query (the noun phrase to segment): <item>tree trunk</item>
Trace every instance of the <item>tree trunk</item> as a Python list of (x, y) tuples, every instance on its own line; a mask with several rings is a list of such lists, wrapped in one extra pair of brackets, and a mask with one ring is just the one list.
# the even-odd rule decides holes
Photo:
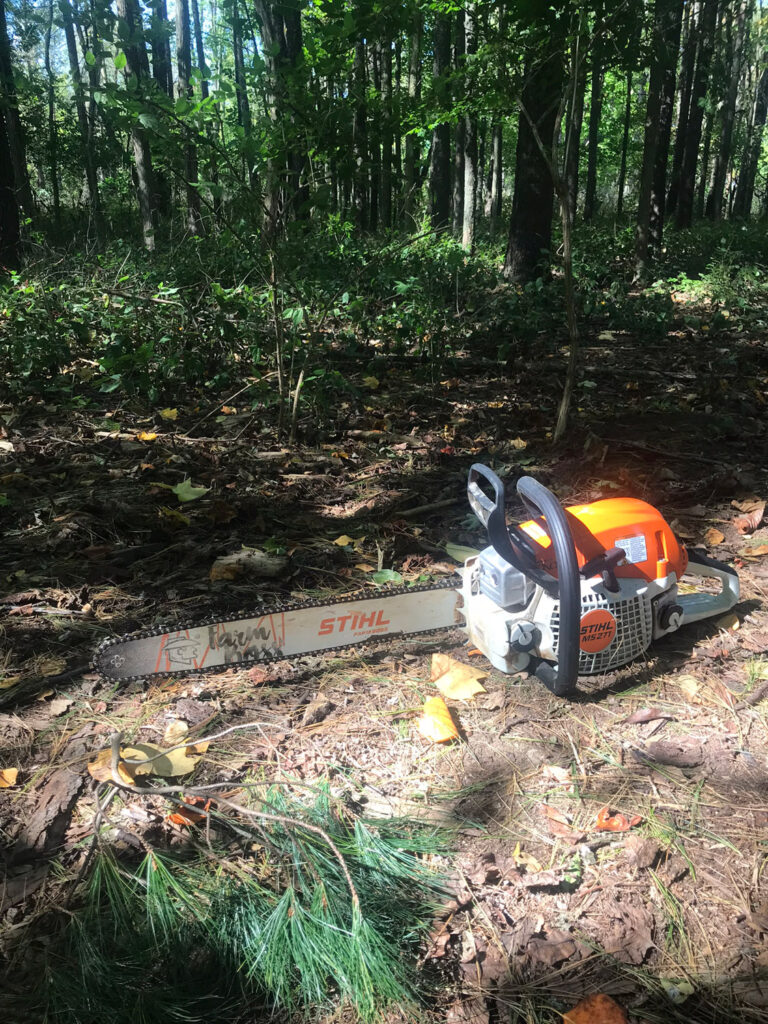
[[(470, 252), (474, 249), (476, 219), (478, 172), (478, 129), (476, 116), (468, 111), (464, 118), (464, 162), (462, 246), (466, 250)], [(465, 47), (466, 59), (468, 64), (477, 51), (476, 4), (468, 3), (465, 12)], [(469, 83), (464, 93), (472, 105), (471, 70), (469, 75), (464, 74)]]
[[(193, 27), (198, 66), (200, 73), (201, 98), (205, 101), (210, 97), (209, 84), (210, 72), (205, 55), (201, 21), (198, 0), (191, 0), (191, 7)], [(212, 207), (217, 225), (221, 224), (222, 208), (221, 196), (218, 184), (219, 179), (218, 170), (218, 164), (214, 145), (210, 145), (207, 164), (209, 179), (213, 186), (212, 195)], [(210, 121), (206, 121), (208, 135), (210, 142), (214, 144), (213, 127)]]
[(105, 235), (96, 168), (96, 162), (89, 136), (88, 120), (82, 83), (70, 0), (60, 0), (60, 4), (73, 88), (81, 144), (82, 156), (91, 213), (96, 239), (100, 244), (104, 239)]
[(713, 187), (707, 201), (707, 216), (714, 220), (720, 220), (722, 216), (724, 191), (728, 167), (732, 158), (733, 134), (739, 85), (742, 77), (742, 63), (747, 20), (748, 4), (747, 0), (738, 0), (735, 33), (731, 32), (732, 40), (732, 49), (729, 79), (725, 100), (720, 110), (721, 127), (720, 144), (716, 156), (713, 177)]
[(18, 270), (20, 266), (20, 220), (14, 173), (6, 125), (5, 111), (0, 106), (0, 270)]
[(392, 228), (392, 51), (390, 39), (386, 39), (380, 47), (380, 69), (382, 88), (381, 155), (380, 223), (386, 232)]
[[(433, 228), (443, 230), (449, 226), (451, 207), (450, 178), (450, 127), (447, 121), (441, 120), (433, 128), (430, 182), (431, 220)], [(448, 15), (439, 12), (436, 16), (434, 28), (433, 65), (434, 88), (438, 117), (446, 117), (450, 107), (450, 21)]]
[[(764, 68), (758, 80), (753, 107), (742, 156), (733, 208), (733, 217), (748, 219), (751, 213), (758, 162), (762, 143), (763, 130), (768, 114), (768, 68)], [(768, 51), (762, 54), (762, 64), (768, 63)]]
[[(191, 100), (193, 94), (191, 84), (191, 50), (189, 0), (176, 0), (176, 44), (177, 78), (176, 89), (177, 99)], [(193, 235), (200, 235), (203, 229), (201, 216), (200, 195), (197, 187), (198, 173), (197, 146), (192, 140), (188, 139), (184, 145), (184, 169), (186, 208), (186, 228)]]
[(660, 101), (658, 139), (651, 191), (649, 214), (649, 236), (652, 249), (658, 251), (662, 243), (665, 212), (667, 167), (669, 158), (674, 101), (676, 89), (676, 68), (682, 28), (683, 0), (672, 0), (666, 19), (668, 37), (665, 46), (665, 65)]
[(563, 79), (563, 45), (545, 8), (539, 24), (542, 30), (539, 47), (531, 46), (526, 60), (517, 137), (514, 196), (503, 275), (509, 280), (524, 282), (531, 280), (549, 268), (550, 260), (554, 189), (552, 172), (537, 142), (534, 127), (545, 147), (551, 145), (554, 138)]
[(5, 126), (18, 203), (26, 217), (34, 218), (36, 211), (28, 173), (24, 132), (19, 114), (10, 43), (6, 21), (5, 0), (0, 0), (0, 93), (5, 114)]
[(697, 14), (694, 8), (693, 0), (688, 0), (685, 9), (685, 41), (683, 46), (678, 107), (678, 116), (673, 153), (672, 169), (669, 177), (670, 183), (665, 205), (666, 216), (675, 214), (677, 203), (690, 107), (690, 101), (693, 82), (698, 34)]
[[(369, 228), (373, 233), (378, 229), (379, 221), (379, 210), (381, 171), (380, 116), (371, 118), (369, 122), (368, 145), (370, 156)], [(378, 99), (379, 109), (381, 104), (381, 82), (379, 53), (380, 43), (370, 45), (368, 49), (369, 59), (369, 80)]]
[(575, 70), (575, 75), (569, 86), (563, 173), (567, 189), (571, 224), (575, 223), (578, 198), (578, 182), (586, 82), (586, 55), (588, 43), (588, 34), (580, 27), (573, 40), (572, 64)]
[(632, 102), (632, 87), (633, 73), (631, 69), (626, 74), (626, 90), (620, 164), (617, 188), (616, 219), (620, 220), (623, 214), (624, 193), (625, 187), (628, 150), (629, 136), (631, 124)]
[(249, 99), (246, 86), (243, 51), (242, 21), (238, 8), (237, 0), (232, 0), (231, 13), (231, 22), (234, 74), (238, 125), (242, 131), (243, 139), (242, 155), (244, 171), (250, 186), (254, 187), (253, 158), (249, 143), (252, 131), (252, 119)]
[(703, 105), (708, 83), (716, 24), (718, 0), (702, 0), (696, 64), (691, 93), (690, 109), (685, 136), (685, 142), (675, 214), (675, 226), (680, 229), (690, 227), (692, 222), (698, 151), (700, 143), (704, 110)]
[[(416, 226), (415, 212), (419, 178), (416, 170), (420, 156), (420, 145), (418, 137), (409, 130), (405, 142), (403, 219), (406, 230), (413, 230)], [(413, 16), (409, 45), (408, 70), (408, 107), (409, 117), (406, 127), (411, 128), (411, 120), (414, 116), (421, 96), (421, 66), (420, 55), (421, 51), (422, 19), (421, 11), (417, 10)]]
[[(653, 15), (653, 33), (647, 103), (645, 113), (645, 133), (643, 141), (643, 160), (638, 201), (636, 238), (635, 245), (635, 280), (642, 282), (647, 278), (649, 256), (651, 205), (653, 197), (653, 177), (655, 173), (660, 131), (660, 119), (667, 74), (671, 64), (677, 57), (678, 46), (674, 39), (674, 25), (677, 14), (678, 0), (656, 0)], [(657, 209), (652, 216), (658, 217)]]
[(492, 129), (492, 167), (489, 216), (490, 222), (490, 232), (492, 236), (496, 235), (502, 216), (503, 172), (503, 131), (501, 123), (496, 123)]
[(173, 82), (170, 39), (170, 27), (168, 17), (166, 0), (151, 0), (150, 6), (151, 10), (150, 34), (152, 57), (152, 71), (153, 77), (162, 91), (169, 97), (173, 97)]
[(367, 230), (369, 219), (368, 190), (368, 162), (365, 43), (360, 38), (356, 43), (353, 67), (354, 105), (352, 132), (353, 136), (353, 149), (355, 165), (353, 175), (352, 203), (355, 210), (358, 226), (363, 230)]
[(54, 0), (49, 0), (44, 46), (44, 64), (47, 80), (48, 145), (49, 162), (52, 194), (54, 226), (57, 236), (61, 228), (61, 217), (58, 160), (58, 137), (55, 113), (55, 82), (51, 62), (51, 38), (53, 25), (54, 7)]
[[(452, 232), (455, 239), (462, 236), (464, 197), (465, 119), (460, 115), (457, 120), (454, 136), (452, 185)], [(455, 106), (459, 106), (464, 98), (465, 30), (465, 12), (459, 11), (455, 17), (455, 36), (453, 56), (454, 89), (453, 100)]]
[(604, 72), (603, 61), (602, 17), (599, 13), (596, 19), (592, 55), (590, 111), (587, 150), (588, 161), (584, 211), (584, 222), (591, 222), (597, 209), (597, 179), (598, 147), (602, 109)]
[(703, 218), (705, 209), (705, 201), (710, 180), (709, 176), (710, 154), (712, 139), (714, 116), (706, 110), (704, 120), (703, 141), (701, 146), (700, 169), (694, 200), (694, 216), (698, 219)]

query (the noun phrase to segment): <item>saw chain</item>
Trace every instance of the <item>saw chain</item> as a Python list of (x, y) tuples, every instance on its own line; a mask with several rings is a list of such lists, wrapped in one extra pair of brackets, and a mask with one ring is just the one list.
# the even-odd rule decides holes
[(359, 591), (341, 599), (297, 601), (240, 613), (222, 621), (214, 617), (189, 623), (171, 624), (104, 641), (95, 652), (93, 666), (106, 680), (125, 682), (151, 677), (160, 679), (189, 674), (202, 674), (268, 663), (381, 642), (391, 638), (423, 634), (462, 624), (458, 610), (460, 573), (436, 583), (382, 587), (375, 592)]

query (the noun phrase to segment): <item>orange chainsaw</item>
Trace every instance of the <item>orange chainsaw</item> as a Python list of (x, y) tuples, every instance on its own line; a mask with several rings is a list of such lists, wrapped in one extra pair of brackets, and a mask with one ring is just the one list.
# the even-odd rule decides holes
[[(491, 544), (457, 570), (460, 578), (432, 584), (388, 587), (357, 593), (337, 601), (303, 601), (252, 611), (228, 620), (166, 625), (134, 635), (106, 640), (95, 653), (94, 666), (106, 679), (119, 680), (209, 672), (289, 658), (459, 626), (493, 666), (506, 673), (532, 672), (559, 697), (573, 694), (579, 675), (602, 675), (642, 655), (652, 641), (689, 623), (728, 611), (739, 599), (739, 581), (734, 569), (681, 545), (660, 513), (646, 502), (631, 498), (613, 498), (564, 509), (553, 493), (529, 476), (517, 481), (518, 495), (532, 518), (516, 527), (506, 525), (504, 484), (493, 471), (477, 463), (469, 471), (468, 494), (471, 507), (486, 530)], [(684, 575), (697, 579), (697, 586), (679, 586)]]

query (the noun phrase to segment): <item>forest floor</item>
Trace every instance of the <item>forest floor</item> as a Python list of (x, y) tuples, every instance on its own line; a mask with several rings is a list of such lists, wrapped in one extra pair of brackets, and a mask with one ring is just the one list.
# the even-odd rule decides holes
[[(347, 790), (362, 814), (415, 817), (453, 830), (455, 892), (436, 918), (421, 963), (433, 993), (427, 1017), (449, 1022), (552, 1022), (590, 992), (610, 993), (636, 1021), (768, 1021), (768, 631), (768, 525), (744, 524), (768, 496), (768, 357), (760, 336), (681, 330), (652, 343), (620, 331), (587, 338), (573, 430), (557, 448), (549, 438), (564, 359), (511, 358), (505, 366), (456, 359), (434, 381), (420, 362), (344, 364), (344, 373), (365, 397), (359, 404), (339, 402), (334, 421), (312, 445), (278, 446), (268, 413), (231, 402), (159, 412), (129, 402), (64, 410), (39, 401), (0, 407), (0, 485), (3, 520), (0, 769), (19, 769), (15, 782), (0, 791), (4, 877), (0, 895), (0, 944), (7, 964), (3, 1019), (20, 1022), (17, 999), (32, 988), (94, 828), (95, 784), (85, 766), (117, 728), (135, 739), (158, 740), (170, 719), (184, 720), (194, 735), (259, 718), (271, 727), (231, 735), (210, 748), (195, 781), (230, 780), (234, 790), (248, 772)], [(272, 598), (329, 596), (372, 585), (369, 570), (394, 569), (407, 581), (446, 578), (453, 566), (445, 544), (483, 545), (465, 498), (467, 469), (479, 460), (508, 477), (530, 472), (570, 504), (623, 494), (641, 497), (660, 509), (681, 539), (739, 567), (742, 596), (733, 616), (693, 624), (653, 645), (644, 657), (607, 677), (583, 679), (573, 700), (558, 700), (536, 680), (489, 671), (484, 695), (451, 705), (464, 730), (460, 743), (432, 745), (414, 727), (424, 698), (430, 695), (430, 656), (438, 651), (478, 666), (458, 631), (310, 661), (114, 687), (89, 670), (91, 652), (105, 638), (168, 620), (220, 617)], [(126, 796), (105, 834), (118, 848), (174, 846), (182, 829), (166, 821), (167, 803)], [(246, 546), (289, 557), (274, 578), (210, 579), (213, 562)], [(597, 829), (602, 808), (640, 820), (625, 832)], [(169, 489), (187, 478), (208, 492), (182, 504)], [(322, 1020), (348, 1020), (341, 1010)]]

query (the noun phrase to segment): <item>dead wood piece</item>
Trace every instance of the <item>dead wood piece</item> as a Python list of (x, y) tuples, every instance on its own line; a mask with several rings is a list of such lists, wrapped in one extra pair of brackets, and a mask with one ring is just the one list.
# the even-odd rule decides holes
[(12, 861), (19, 863), (49, 852), (61, 844), (70, 822), (70, 818), (84, 782), (84, 777), (77, 774), (70, 768), (63, 768), (54, 772), (40, 788), (31, 792), (30, 796), (35, 802), (35, 808), (23, 827), (12, 850)]
[(41, 886), (45, 880), (50, 868), (50, 863), (46, 861), (35, 864), (26, 864), (6, 875), (0, 887), (0, 915), (4, 914), (7, 910), (29, 899)]

